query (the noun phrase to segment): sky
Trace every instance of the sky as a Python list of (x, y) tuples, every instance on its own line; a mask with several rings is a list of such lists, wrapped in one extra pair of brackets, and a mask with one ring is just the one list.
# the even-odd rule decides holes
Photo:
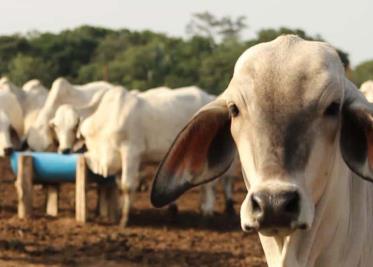
[(108, 27), (116, 29), (127, 28), (134, 30), (141, 30), (148, 29), (165, 33), (171, 36), (186, 36), (185, 27), (194, 13), (208, 11), (217, 16), (229, 16), (236, 17), (242, 15), (246, 16), (249, 27), (243, 34), (244, 39), (252, 37), (262, 28), (277, 28), (283, 26), (294, 28), (300, 28), (312, 35), (320, 34), (326, 40), (335, 46), (349, 52), (352, 65), (357, 65), (363, 61), (373, 59), (373, 0), (314, 0), (310, 1), (294, 0), (189, 0), (185, 1), (177, 0), (137, 0), (133, 1), (123, 0), (62, 0), (0, 0), (0, 34), (25, 33), (32, 30), (57, 32), (69, 28), (73, 28), (85, 24)]

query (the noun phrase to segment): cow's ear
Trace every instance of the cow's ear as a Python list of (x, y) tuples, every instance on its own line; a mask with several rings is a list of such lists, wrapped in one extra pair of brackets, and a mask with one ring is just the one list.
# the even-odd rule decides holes
[(79, 140), (84, 140), (84, 136), (82, 135), (81, 128), (82, 124), (84, 120), (82, 117), (79, 117), (79, 122), (77, 126), (76, 133), (76, 138)]
[(373, 182), (373, 104), (368, 102), (366, 99), (351, 82), (347, 81), (347, 86), (345, 92), (345, 99), (342, 110), (342, 122), (340, 143), (342, 155), (346, 163), (352, 171), (356, 173), (360, 177), (366, 180)]
[(230, 130), (230, 116), (224, 100), (216, 100), (207, 105), (199, 111), (179, 134), (165, 157), (160, 165), (154, 180), (151, 193), (151, 201), (154, 206), (159, 207), (163, 206), (175, 200), (188, 189), (203, 183), (210, 181), (224, 173), (230, 167), (235, 155), (235, 145)]
[(81, 116), (79, 119), (79, 122), (76, 128), (76, 141), (73, 147), (73, 152), (76, 153), (83, 153), (87, 151), (87, 148), (85, 143), (85, 139), (81, 132), (81, 126), (84, 120)]

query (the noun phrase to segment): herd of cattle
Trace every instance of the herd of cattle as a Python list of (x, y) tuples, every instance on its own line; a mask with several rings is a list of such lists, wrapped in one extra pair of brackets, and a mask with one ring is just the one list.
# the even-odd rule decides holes
[(203, 214), (212, 214), (214, 202), (214, 182), (206, 183), (218, 177), (223, 177), (227, 210), (232, 211), (232, 181), (239, 163), (248, 192), (240, 210), (241, 224), (244, 231), (258, 231), (269, 267), (349, 266), (370, 266), (373, 261), (373, 186), (369, 182), (373, 182), (373, 105), (366, 100), (373, 101), (373, 81), (364, 82), (360, 91), (346, 78), (342, 64), (334, 48), (325, 43), (304, 40), (296, 36), (287, 35), (270, 42), (257, 45), (244, 52), (237, 61), (232, 79), (227, 89), (217, 98), (196, 87), (172, 89), (161, 87), (142, 92), (131, 90), (102, 81), (76, 86), (61, 78), (56, 80), (49, 91), (37, 80), (28, 81), (21, 90), (4, 77), (0, 82), (0, 154), (7, 157), (13, 150), (56, 151), (64, 154), (83, 150), (88, 166), (93, 172), (102, 176), (118, 175), (118, 200), (122, 226), (127, 223), (131, 199), (140, 182), (139, 165), (144, 162), (161, 162), (152, 186), (151, 201), (156, 207), (172, 204), (188, 189), (203, 184), (204, 197), (201, 206)]
[[(195, 86), (173, 89), (161, 87), (142, 92), (134, 90), (128, 91), (123, 87), (114, 85), (104, 81), (93, 82), (83, 85), (73, 85), (63, 78), (59, 78), (54, 81), (49, 91), (37, 80), (32, 80), (26, 83), (21, 90), (6, 78), (1, 78), (0, 83), (0, 152), (2, 156), (8, 156), (13, 150), (56, 151), (62, 153), (85, 152), (85, 158), (90, 169), (95, 173), (105, 177), (119, 174), (118, 181), (118, 210), (122, 208), (121, 225), (125, 226), (129, 216), (130, 201), (140, 182), (140, 175), (139, 171), (141, 163), (160, 162), (175, 138), (177, 134), (198, 109), (216, 98)], [(205, 216), (213, 213), (215, 196), (214, 191), (214, 183), (209, 183), (203, 186), (203, 196), (201, 206), (201, 211)], [(226, 212), (233, 212), (232, 187), (232, 179), (235, 175), (233, 167), (231, 171), (227, 171), (223, 176), (223, 186), (226, 199)]]

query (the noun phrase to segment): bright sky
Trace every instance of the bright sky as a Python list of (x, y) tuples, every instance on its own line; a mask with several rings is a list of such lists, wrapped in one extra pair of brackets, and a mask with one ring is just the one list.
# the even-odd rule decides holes
[(1, 15), (0, 20), (0, 34), (8, 34), (18, 32), (24, 33), (31, 30), (56, 32), (64, 29), (86, 24), (116, 28), (127, 28), (135, 30), (149, 29), (175, 36), (185, 36), (185, 27), (193, 13), (207, 11), (219, 16), (227, 15), (234, 16), (245, 15), (250, 28), (245, 33), (245, 38), (251, 37), (259, 30), (265, 27), (272, 27), (277, 28), (281, 26), (304, 29), (307, 33), (320, 35), (334, 45), (348, 52), (353, 65), (365, 60), (373, 59), (373, 0), (314, 0), (310, 1), (292, 0), (198, 0), (137, 0), (133, 1), (123, 0), (62, 0), (0, 0)]

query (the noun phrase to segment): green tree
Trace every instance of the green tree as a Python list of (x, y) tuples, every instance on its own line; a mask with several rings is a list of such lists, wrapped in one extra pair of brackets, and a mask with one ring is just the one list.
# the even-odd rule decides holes
[[(276, 29), (264, 29), (258, 32), (255, 38), (248, 40), (242, 40), (243, 30), (247, 28), (245, 17), (217, 17), (209, 12), (195, 13), (187, 28), (190, 38), (185, 39), (170, 37), (164, 34), (148, 31), (131, 31), (127, 29), (113, 30), (98, 27), (84, 26), (54, 34), (50, 33), (31, 32), (25, 35), (0, 36), (0, 76), (9, 73), (14, 82), (20, 84), (28, 79), (35, 78), (42, 79), (47, 85), (59, 76), (64, 76), (74, 83), (86, 83), (95, 80), (105, 79), (111, 82), (124, 85), (130, 89), (135, 88), (143, 90), (154, 87), (165, 85), (172, 88), (190, 85), (197, 85), (211, 93), (217, 94), (225, 89), (231, 77), (236, 60), (244, 50), (258, 43), (270, 41), (282, 34), (296, 34), (306, 39), (321, 39), (321, 36), (311, 36), (301, 29), (280, 28)], [(339, 54), (343, 63), (348, 66), (348, 54), (343, 51), (339, 50)], [(361, 76), (362, 70), (357, 69), (355, 76)], [(367, 78), (355, 78), (362, 81)]]
[(166, 54), (165, 44), (161, 42), (152, 42), (148, 44), (140, 46), (132, 46), (126, 50), (113, 61), (109, 63), (108, 67), (109, 69), (109, 80), (115, 82), (122, 84), (130, 88), (134, 88), (142, 90), (158, 86), (164, 84), (164, 78), (168, 69), (169, 63), (169, 58)]
[(365, 81), (369, 80), (373, 80), (373, 60), (369, 60), (371, 61), (367, 61), (360, 64), (355, 67), (352, 73), (352, 79), (358, 87)]
[(87, 26), (82, 26), (72, 30), (67, 30), (57, 34), (45, 33), (40, 35), (35, 38), (30, 39), (30, 44), (33, 50), (33, 55), (41, 57), (43, 60), (51, 62), (55, 67), (56, 65), (58, 75), (66, 77), (74, 81), (77, 77), (79, 72), (79, 68), (89, 63), (99, 43), (108, 34), (113, 31), (107, 29)]
[(8, 72), (8, 70), (9, 64), (12, 59), (17, 56), (18, 53), (25, 53), (30, 51), (30, 46), (27, 39), (21, 36), (17, 35), (12, 35), (10, 36), (0, 36), (0, 76)]
[(240, 40), (242, 31), (247, 28), (246, 17), (244, 16), (240, 16), (236, 18), (232, 18), (228, 16), (225, 16), (221, 18), (218, 18), (212, 14), (206, 11), (206, 12), (197, 13), (193, 14), (192, 20), (187, 24), (186, 29), (187, 33), (193, 36), (200, 36), (205, 37), (215, 42), (219, 40), (224, 41), (236, 41), (236, 42)]
[(203, 60), (210, 55), (211, 55), (216, 47), (216, 45), (212, 44), (208, 38), (199, 36), (195, 36), (187, 41), (179, 39), (168, 42), (167, 49), (169, 60), (169, 65), (166, 74), (165, 81), (165, 85), (174, 88), (189, 85), (197, 85), (201, 83), (200, 68)]
[(222, 45), (216, 48), (214, 52), (204, 58), (201, 63), (199, 68), (200, 80), (199, 85), (203, 88), (207, 89), (208, 92), (214, 94), (218, 94), (225, 90), (232, 76), (235, 63), (242, 52), (246, 50), (247, 46), (242, 43), (230, 43), (227, 45)]
[(11, 80), (15, 82), (19, 86), (23, 85), (27, 81), (36, 78), (41, 80), (44, 84), (49, 85), (52, 81), (51, 77), (55, 76), (54, 67), (49, 64), (44, 62), (42, 59), (22, 54), (18, 54), (15, 58), (13, 58), (9, 65), (9, 73), (7, 74)]

